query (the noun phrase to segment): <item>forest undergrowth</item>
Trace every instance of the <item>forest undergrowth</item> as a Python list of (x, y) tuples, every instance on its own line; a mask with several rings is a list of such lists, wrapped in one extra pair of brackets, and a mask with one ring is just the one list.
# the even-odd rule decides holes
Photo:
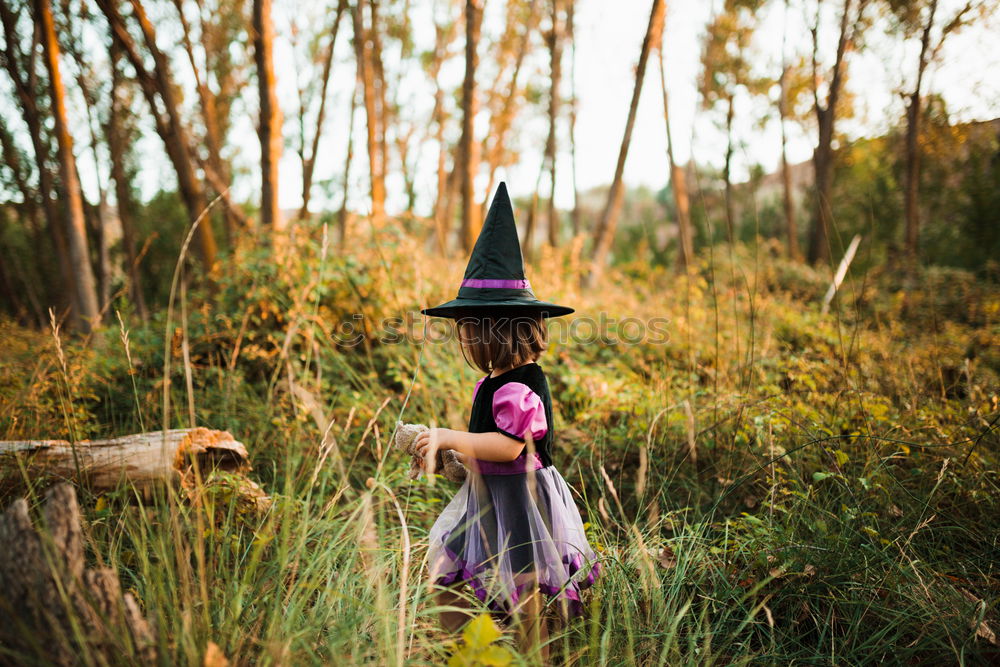
[[(590, 539), (604, 562), (603, 575), (585, 599), (586, 616), (553, 636), (553, 653), (568, 664), (994, 664), (1000, 660), (1000, 433), (1000, 289), (964, 271), (930, 267), (904, 273), (887, 269), (848, 277), (827, 314), (820, 309), (832, 272), (787, 261), (776, 246), (761, 243), (707, 249), (687, 276), (641, 262), (618, 263), (594, 289), (583, 289), (580, 245), (541, 250), (527, 271), (538, 295), (577, 307), (576, 314), (550, 323), (550, 345), (543, 358), (556, 410), (556, 464), (575, 491)], [(218, 472), (193, 492), (163, 491), (144, 499), (126, 485), (108, 494), (79, 489), (89, 559), (116, 569), (157, 629), (160, 659), (166, 664), (201, 664), (211, 643), (234, 664), (466, 664), (516, 664), (529, 660), (483, 619), (459, 639), (441, 633), (426, 580), (426, 532), (455, 489), (445, 479), (409, 481), (406, 458), (389, 446), (396, 420), (463, 428), (478, 373), (466, 365), (446, 322), (425, 322), (418, 309), (451, 297), (465, 262), (441, 259), (429, 239), (388, 225), (351, 234), (343, 250), (319, 227), (302, 227), (280, 253), (247, 243), (209, 281), (189, 270), (173, 298), (143, 323), (120, 297), (105, 324), (86, 339), (0, 322), (0, 439), (91, 438), (197, 425), (230, 431), (251, 452), (254, 478), (274, 500), (266, 511), (240, 501), (239, 485)], [(48, 480), (32, 479), (0, 492), (0, 506), (25, 493), (36, 508)], [(90, 663), (86, 640), (68, 628), (63, 639)], [(168, 413), (164, 413), (164, 368), (169, 368)], [(3, 656), (40, 663), (47, 647), (34, 656)]]

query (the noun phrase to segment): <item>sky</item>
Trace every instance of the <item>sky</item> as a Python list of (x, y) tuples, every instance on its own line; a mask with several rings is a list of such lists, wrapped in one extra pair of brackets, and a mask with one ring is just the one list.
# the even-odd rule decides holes
[[(575, 64), (578, 104), (576, 180), (581, 191), (612, 181), (634, 82), (634, 72), (649, 15), (650, 0), (577, 0), (577, 42), (574, 56), (566, 49), (564, 95), (569, 96), (569, 75)], [(700, 71), (701, 39), (716, 2), (681, 0), (667, 3), (665, 58), (676, 158), (720, 165), (726, 145), (715, 114), (699, 110), (696, 82)], [(998, 29), (996, 17), (988, 25), (980, 24), (948, 39), (940, 65), (929, 72), (928, 91), (944, 94), (956, 122), (1000, 116), (1000, 49), (996, 49)], [(907, 84), (915, 57), (914, 44), (900, 48), (898, 40), (873, 33), (864, 52), (851, 56), (849, 85), (858, 100), (858, 114), (840, 126), (852, 136), (881, 134), (904, 113), (899, 88)], [(275, 0), (277, 42), (275, 52), (279, 102), (286, 117), (286, 146), (280, 165), (280, 207), (293, 210), (301, 204), (301, 172), (293, 134), (298, 88), (309, 74), (297, 70), (292, 41), (293, 29), (306, 30), (324, 24), (328, 3)], [(349, 24), (344, 20), (336, 51), (326, 128), (316, 168), (316, 180), (333, 179), (329, 200), (314, 188), (314, 207), (339, 207), (354, 70)], [(624, 176), (627, 185), (662, 188), (667, 180), (666, 144), (657, 56), (650, 59)], [(734, 171), (738, 181), (755, 162), (773, 171), (781, 155), (777, 123), (756, 123), (768, 105), (740, 98), (736, 107), (738, 146)], [(238, 174), (233, 193), (237, 199), (258, 199), (259, 145), (256, 134), (256, 89), (251, 80), (244, 102), (234, 108), (231, 156)], [(807, 48), (808, 38), (801, 9), (784, 14), (782, 3), (770, 2), (753, 47), (761, 75), (776, 76), (780, 69), (782, 34), (787, 24), (789, 55)], [(543, 104), (521, 122), (509, 139), (522, 158), (499, 173), (515, 197), (526, 196), (535, 188), (547, 127)], [(140, 190), (146, 198), (174, 178), (158, 137), (149, 130), (136, 147), (143, 159)], [(416, 66), (397, 89), (408, 115), (417, 117), (416, 137), (427, 131), (434, 87)], [(363, 108), (354, 118), (355, 156), (351, 171), (349, 204), (353, 210), (367, 211), (368, 180)], [(417, 214), (428, 213), (435, 197), (437, 148), (430, 140), (416, 157)], [(567, 117), (563, 117), (558, 136), (557, 205), (568, 209), (573, 203)], [(76, 122), (82, 181), (90, 196), (107, 177), (107, 163), (79, 147), (86, 136), (86, 124)], [(489, 85), (491, 63), (487, 40), (504, 27), (503, 2), (487, 0), (479, 86)], [(419, 48), (429, 48), (433, 41), (433, 3), (415, 1), (411, 21)], [(812, 150), (812, 128), (789, 125), (789, 157), (792, 162), (808, 160)], [(547, 56), (540, 44), (528, 71), (538, 86), (547, 87)], [(449, 91), (460, 87), (464, 64), (460, 52), (441, 73)], [(403, 208), (403, 183), (397, 172), (388, 179), (390, 214)], [(834, 14), (825, 17), (821, 56), (828, 56), (834, 45)], [(183, 59), (175, 59), (177, 80), (189, 86), (192, 79)], [(161, 42), (179, 38), (168, 28), (175, 20), (161, 23)], [(961, 0), (941, 0), (940, 15), (953, 11)], [(386, 52), (385, 69), (397, 70), (398, 55)], [(172, 4), (149, 6), (149, 10), (171, 17)], [(486, 117), (477, 118), (477, 137), (486, 132)], [(486, 178), (480, 177), (478, 197), (483, 198)], [(436, 0), (438, 12), (449, 0)], [(195, 96), (189, 93), (186, 104), (194, 104)], [(456, 121), (450, 138), (458, 138)]]

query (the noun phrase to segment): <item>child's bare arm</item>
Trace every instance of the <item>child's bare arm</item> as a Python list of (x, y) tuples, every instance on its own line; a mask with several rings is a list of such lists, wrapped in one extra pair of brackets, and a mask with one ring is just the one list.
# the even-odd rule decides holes
[(451, 449), (463, 455), (472, 457), (485, 461), (508, 462), (517, 458), (525, 447), (524, 443), (498, 432), (472, 433), (442, 428), (434, 428), (418, 434), (414, 442), (415, 448), (422, 457), (439, 449)]

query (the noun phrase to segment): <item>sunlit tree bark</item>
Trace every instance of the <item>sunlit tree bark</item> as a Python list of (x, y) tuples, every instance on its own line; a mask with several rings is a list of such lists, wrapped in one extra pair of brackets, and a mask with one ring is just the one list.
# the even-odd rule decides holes
[(367, 142), (371, 187), (371, 214), (376, 220), (385, 216), (385, 162), (383, 117), (379, 111), (377, 83), (377, 73), (372, 53), (373, 47), (370, 30), (365, 27), (364, 8), (367, 0), (357, 0), (353, 8), (354, 42), (357, 66), (362, 87), (362, 97), (367, 119)]
[(48, 84), (59, 160), (60, 188), (64, 206), (66, 237), (75, 288), (74, 296), (78, 323), (86, 332), (98, 324), (99, 310), (94, 275), (90, 263), (84, 216), (82, 195), (77, 175), (72, 139), (69, 128), (65, 104), (65, 91), (60, 69), (59, 52), (51, 6), (48, 0), (34, 0), (35, 18), (40, 30), (45, 63), (48, 74)]
[(282, 113), (277, 99), (273, 57), (274, 28), (272, 18), (272, 0), (253, 0), (253, 32), (254, 54), (257, 74), (259, 102), (259, 119), (258, 132), (261, 148), (261, 224), (276, 233), (282, 232), (286, 226), (279, 205), (279, 164), (283, 146), (282, 123)]
[(478, 172), (479, 160), (479, 150), (474, 135), (475, 126), (474, 122), (477, 109), (475, 77), (478, 63), (477, 51), (483, 11), (483, 0), (466, 0), (465, 7), (466, 40), (465, 51), (465, 73), (462, 90), (462, 132), (459, 146), (460, 184), (462, 209), (461, 222), (461, 237), (465, 251), (471, 251), (479, 232), (480, 224), (479, 209), (475, 200), (474, 180)]
[(389, 170), (388, 133), (393, 121), (387, 102), (387, 95), (384, 65), (382, 58), (383, 50), (382, 34), (384, 29), (380, 12), (380, 0), (366, 0), (369, 11), (369, 20), (367, 36), (370, 41), (369, 57), (374, 86), (376, 107), (379, 123), (378, 148), (381, 154), (382, 172), (382, 178), (385, 178)]

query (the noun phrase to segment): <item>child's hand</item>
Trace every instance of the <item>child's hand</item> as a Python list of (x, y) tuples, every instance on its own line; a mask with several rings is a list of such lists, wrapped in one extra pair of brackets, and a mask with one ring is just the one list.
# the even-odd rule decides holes
[(432, 470), (434, 466), (436, 455), (439, 450), (445, 450), (450, 449), (449, 441), (450, 429), (442, 428), (431, 428), (426, 431), (419, 433), (414, 440), (414, 449), (420, 457), (429, 462)]

